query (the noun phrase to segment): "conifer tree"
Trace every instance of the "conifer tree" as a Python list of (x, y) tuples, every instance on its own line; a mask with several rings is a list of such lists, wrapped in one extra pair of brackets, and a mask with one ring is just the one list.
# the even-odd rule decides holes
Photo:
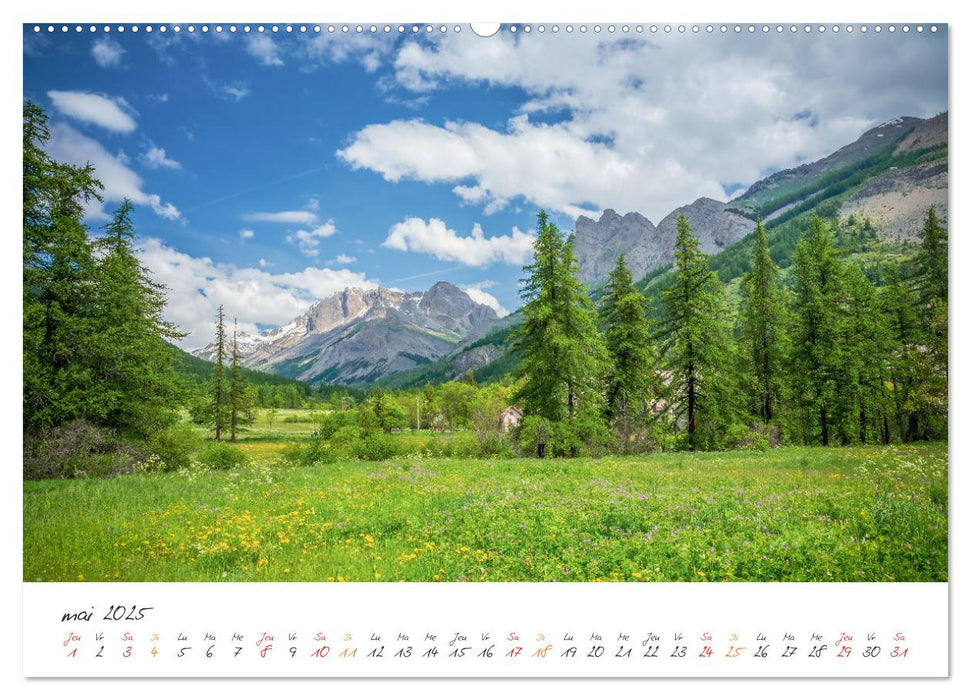
[(819, 217), (813, 217), (808, 231), (797, 245), (795, 257), (795, 323), (793, 357), (793, 374), (797, 381), (801, 403), (806, 412), (807, 425), (817, 428), (821, 443), (826, 447), (830, 444), (835, 402), (840, 389), (838, 381), (841, 367), (840, 336), (844, 313), (844, 302), (842, 298), (842, 284), (843, 270), (833, 247), (830, 230)]
[(889, 369), (895, 416), (894, 424), (901, 439), (906, 441), (918, 433), (919, 421), (916, 390), (919, 380), (921, 357), (919, 337), (920, 333), (917, 316), (915, 294), (904, 284), (898, 265), (890, 267), (886, 284), (881, 291), (882, 308), (886, 318), (890, 336)]
[(533, 263), (523, 268), (528, 276), (522, 280), (523, 322), (509, 337), (513, 347), (523, 358), (517, 371), (522, 380), (513, 399), (522, 403), (526, 413), (553, 422), (598, 421), (602, 402), (601, 375), (605, 351), (596, 325), (593, 305), (578, 278), (579, 266), (573, 251), (573, 237), (566, 238), (542, 210), (539, 214)]
[(946, 224), (937, 218), (935, 207), (930, 206), (920, 234), (920, 249), (916, 259), (916, 287), (920, 304), (921, 324), (921, 379), (916, 398), (921, 407), (922, 420), (910, 430), (910, 439), (925, 439), (936, 436), (947, 436), (948, 396), (948, 238)]
[(561, 318), (563, 334), (562, 343), (565, 352), (562, 356), (566, 385), (568, 419), (573, 422), (580, 418), (594, 422), (602, 416), (603, 392), (603, 372), (606, 355), (602, 337), (596, 323), (596, 311), (584, 285), (580, 281), (580, 266), (575, 254), (575, 234), (571, 233), (566, 240), (560, 264), (559, 278), (561, 289), (556, 307)]
[(74, 167), (53, 161), (43, 150), (50, 137), (46, 114), (36, 105), (28, 101), (23, 108), (23, 386), (24, 430), (33, 433), (78, 418), (88, 418), (87, 393), (95, 387), (96, 378), (92, 375), (89, 338), (94, 320), (91, 312), (96, 264), (88, 237), (87, 227), (82, 222), (86, 205), (93, 200), (100, 201), (102, 185), (94, 176), (94, 166)]
[(623, 448), (627, 450), (634, 423), (642, 420), (649, 411), (655, 396), (655, 368), (656, 358), (649, 320), (649, 302), (634, 286), (631, 272), (626, 265), (625, 257), (622, 253), (608, 279), (600, 309), (600, 321), (603, 328), (608, 360), (607, 370), (606, 411), (609, 418), (618, 426)]
[(523, 356), (518, 375), (524, 378), (515, 398), (522, 402), (527, 413), (541, 416), (551, 421), (563, 421), (574, 417), (584, 401), (596, 406), (597, 371), (603, 355), (602, 346), (594, 321), (592, 305), (577, 277), (577, 264), (571, 245), (544, 212), (540, 212), (534, 254), (534, 262), (524, 268), (528, 275), (523, 281), (521, 296), (525, 303), (523, 309), (524, 323), (511, 334), (512, 347)]
[(843, 418), (839, 420), (841, 443), (848, 444), (855, 441), (865, 445), (874, 439), (889, 443), (888, 418), (892, 410), (892, 398), (887, 389), (890, 379), (891, 334), (879, 304), (875, 288), (858, 266), (850, 265), (845, 268), (843, 277), (844, 295), (848, 306), (846, 318), (840, 333), (838, 353), (839, 360), (838, 377), (837, 411)]
[(97, 359), (93, 370), (98, 383), (87, 397), (89, 409), (102, 425), (146, 437), (175, 419), (174, 411), (182, 397), (174, 367), (175, 351), (170, 343), (184, 336), (174, 325), (164, 320), (165, 287), (154, 282), (134, 253), (134, 229), (131, 219), (133, 205), (126, 198), (105, 227), (105, 235), (96, 243), (101, 255), (97, 270), (93, 310), (96, 319), (89, 343)]
[(671, 373), (670, 391), (679, 415), (685, 422), (687, 447), (692, 450), (719, 446), (735, 417), (734, 360), (723, 290), (720, 282), (709, 267), (708, 256), (700, 250), (700, 243), (685, 215), (678, 215), (675, 250), (675, 280), (673, 286), (662, 291), (663, 317), (660, 333), (663, 363)]
[(764, 423), (771, 423), (777, 416), (785, 388), (784, 367), (787, 357), (788, 327), (788, 310), (779, 272), (769, 253), (767, 232), (759, 219), (754, 234), (751, 269), (742, 279), (741, 292), (740, 321), (745, 357), (746, 376), (749, 380), (749, 391), (756, 414)]
[(214, 428), (216, 441), (220, 440), (227, 421), (228, 404), (229, 392), (225, 375), (226, 345), (224, 314), (223, 306), (221, 304), (217, 309), (216, 336), (215, 342), (216, 348), (215, 364), (210, 382), (210, 421)]
[(935, 300), (946, 304), (948, 300), (948, 236), (946, 227), (937, 217), (935, 208), (932, 204), (928, 210), (920, 235), (920, 249), (916, 257), (917, 277), (917, 286), (921, 303), (928, 304)]

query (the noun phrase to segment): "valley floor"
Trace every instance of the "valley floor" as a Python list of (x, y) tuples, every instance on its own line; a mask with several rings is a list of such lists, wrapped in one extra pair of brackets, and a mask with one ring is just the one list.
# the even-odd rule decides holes
[(948, 493), (946, 444), (925, 444), (894, 447), (785, 448), (763, 452), (736, 452), (567, 460), (485, 460), (401, 458), (382, 463), (348, 462), (307, 468), (283, 466), (265, 459), (237, 471), (203, 471), (24, 483), (24, 581), (946, 581), (948, 577)]

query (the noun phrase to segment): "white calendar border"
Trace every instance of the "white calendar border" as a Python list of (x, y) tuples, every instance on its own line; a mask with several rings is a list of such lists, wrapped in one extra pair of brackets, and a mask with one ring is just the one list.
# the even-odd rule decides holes
[(849, 677), (943, 678), (948, 675), (948, 585), (944, 583), (447, 583), (234, 583), (228, 584), (24, 583), (24, 609), (32, 624), (25, 631), (25, 674), (31, 677), (147, 676), (426, 677)]
[[(462, 4), (442, 1), (349, 3), (328, 6), (290, 0), (277, 0), (268, 8), (265, 3), (243, 2), (232, 7), (232, 18), (270, 19), (320, 16), (329, 21), (456, 21), (510, 19), (517, 21), (674, 21), (813, 21), (842, 22), (958, 21), (948, 29), (951, 46), (951, 193), (961, 189), (968, 155), (960, 123), (968, 105), (955, 75), (964, 75), (968, 54), (963, 24), (946, 1), (930, 0), (917, 4), (892, 1), (858, 10), (847, 3), (821, 0), (793, 10), (774, 1), (731, 5), (713, 2), (657, 7), (637, 5), (619, 0), (600, 0), (591, 3), (561, 2), (554, 7), (527, 7), (517, 0), (494, 0), (473, 10)], [(206, 21), (228, 17), (226, 6), (201, 9), (198, 2), (171, 0), (163, 7), (137, 6), (118, 0), (86, 5), (59, 0), (46, 3), (4, 8), (2, 49), (8, 67), (3, 76), (2, 145), (9, 189), (19, 176), (13, 171), (20, 159), (18, 120), (22, 89), (21, 23), (43, 17), (52, 21), (183, 21), (188, 18)], [(587, 696), (606, 688), (612, 692), (678, 693), (690, 683), (692, 691), (737, 695), (868, 693), (896, 697), (930, 691), (937, 696), (955, 693), (955, 682), (845, 681), (793, 684), (786, 681), (736, 681), (727, 685), (705, 681), (655, 681), (647, 688), (629, 681), (608, 684), (570, 681), (545, 681), (543, 688), (532, 682), (465, 683), (449, 680), (406, 684), (406, 688), (429, 695), (484, 697), (514, 690)], [(140, 698), (165, 697), (188, 690), (234, 694), (234, 698), (263, 696), (280, 692), (361, 692), (362, 682), (334, 681), (319, 687), (303, 681), (286, 683), (221, 680), (217, 688), (210, 680), (147, 684), (137, 681), (87, 681), (80, 683), (24, 682), (17, 659), (9, 652), (4, 658), (5, 678), (30, 697), (52, 697), (69, 693), (96, 696), (137, 694)], [(956, 592), (968, 577), (968, 558), (953, 557), (950, 577), (952, 678), (968, 678), (961, 662), (970, 648), (963, 638), (967, 630), (964, 597)], [(13, 324), (19, 316), (19, 274), (14, 235), (4, 236), (6, 274), (1, 275), (3, 320)], [(967, 348), (967, 277), (952, 276), (954, 283), (951, 327), (953, 347)], [(14, 454), (6, 474), (10, 502), (3, 513), (7, 533), (22, 529), (22, 500), (19, 485), (19, 454)], [(952, 370), (951, 414), (954, 427), (967, 415), (968, 375), (956, 360)], [(953, 430), (951, 443), (951, 493), (967, 494), (966, 481), (960, 462), (970, 453), (963, 433)], [(8, 444), (18, 444), (19, 397), (14, 389), (4, 399), (4, 437)], [(952, 508), (950, 552), (957, 552), (967, 528), (966, 509)], [(6, 601), (20, 601), (22, 568), (10, 566), (5, 574)], [(967, 237), (951, 236), (952, 268), (970, 260)], [(22, 555), (22, 541), (9, 536), (3, 539), (6, 561), (17, 562)], [(19, 367), (19, 347), (7, 346), (0, 357), (5, 368)], [(967, 220), (961, 207), (949, 207), (951, 231), (960, 231)], [(7, 229), (15, 230), (17, 204), (5, 196)], [(387, 682), (364, 683), (369, 689), (388, 692), (394, 687)], [(19, 647), (17, 631), (13, 629), (14, 645)]]

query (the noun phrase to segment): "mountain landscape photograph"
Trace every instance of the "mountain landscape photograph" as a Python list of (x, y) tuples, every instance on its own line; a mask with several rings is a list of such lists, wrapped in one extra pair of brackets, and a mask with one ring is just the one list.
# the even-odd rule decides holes
[(546, 581), (948, 581), (948, 37), (945, 25), (849, 26), (702, 26), (671, 32), (649, 25), (503, 25), (495, 36), (479, 37), (466, 25), (134, 25), (90, 32), (24, 25), (23, 152), (23, 431), (24, 581)]

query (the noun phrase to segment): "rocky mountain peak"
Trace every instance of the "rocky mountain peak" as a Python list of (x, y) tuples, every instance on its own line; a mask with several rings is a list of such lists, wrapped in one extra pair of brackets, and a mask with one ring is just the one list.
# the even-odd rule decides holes
[[(347, 287), (313, 304), (306, 313), (283, 326), (246, 339), (245, 347), (240, 348), (246, 366), (314, 382), (318, 381), (348, 383), (374, 380), (439, 358), (464, 341), (486, 332), (499, 319), (492, 308), (476, 302), (464, 291), (449, 282), (438, 282), (425, 292), (404, 292), (382, 288)], [(192, 353), (211, 360), (216, 348), (212, 345)]]
[(622, 217), (611, 209), (605, 209), (598, 222), (582, 215), (576, 222), (576, 253), (581, 265), (581, 279), (589, 285), (603, 281), (615, 265), (617, 257), (622, 251), (635, 279), (639, 279), (651, 270), (672, 261), (678, 215), (683, 213), (688, 217), (706, 252), (716, 252), (747, 234), (754, 226), (754, 222), (729, 210), (727, 204), (703, 196), (691, 204), (679, 208), (667, 216), (656, 226), (639, 212), (629, 212)]

